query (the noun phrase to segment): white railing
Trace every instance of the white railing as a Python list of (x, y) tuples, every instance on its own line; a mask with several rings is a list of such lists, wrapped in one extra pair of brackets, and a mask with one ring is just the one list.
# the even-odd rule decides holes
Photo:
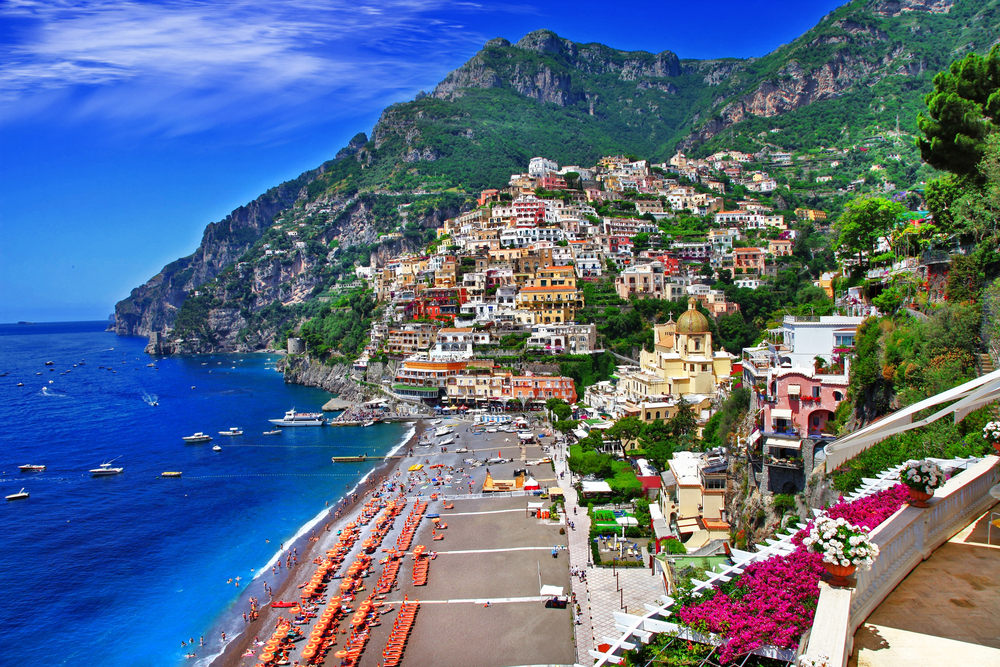
[[(1000, 480), (996, 455), (981, 459), (932, 459), (954, 475), (935, 495), (930, 508), (923, 510), (905, 506), (875, 530), (872, 535), (881, 552), (871, 571), (858, 572), (856, 590), (830, 588), (823, 582), (812, 629), (799, 646), (809, 645), (809, 655), (821, 653), (831, 658), (831, 665), (845, 665), (853, 647), (853, 634), (875, 608), (918, 563), (965, 526), (970, 518), (983, 511), (993, 502), (987, 491)], [(624, 652), (635, 647), (635, 641), (647, 643), (656, 632), (675, 632), (694, 641), (718, 645), (726, 641), (720, 636), (698, 635), (670, 620), (672, 600), (663, 597), (661, 605), (646, 605), (647, 613), (642, 616), (616, 613), (616, 629), (623, 634), (618, 639), (606, 638), (606, 651), (589, 650), (596, 667), (620, 663)], [(794, 552), (793, 535), (807, 525), (799, 523), (770, 539), (754, 553), (732, 549), (732, 564), (721, 566), (706, 577), (706, 581), (693, 580), (695, 595), (710, 593), (712, 588), (740, 575), (749, 564)], [(846, 498), (851, 501), (866, 497), (898, 484), (901, 466), (895, 466), (862, 481), (862, 486)], [(764, 645), (752, 653), (781, 660), (794, 661), (796, 651)], [(813, 509), (814, 516), (823, 515), (823, 510)]]
[(988, 456), (976, 462), (965, 464), (964, 469), (936, 491), (928, 509), (905, 506), (871, 533), (881, 552), (870, 571), (858, 571), (854, 590), (832, 588), (823, 584), (808, 643), (808, 653), (813, 656), (823, 654), (831, 658), (830, 665), (845, 665), (853, 652), (853, 634), (878, 606), (912, 570), (995, 501), (989, 494), (990, 488), (1000, 482), (1000, 470), (997, 456)]

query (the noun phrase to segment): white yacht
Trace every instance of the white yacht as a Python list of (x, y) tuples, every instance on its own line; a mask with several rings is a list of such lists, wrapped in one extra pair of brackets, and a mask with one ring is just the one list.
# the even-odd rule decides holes
[(29, 498), (29, 493), (22, 488), (20, 492), (6, 496), (6, 500), (10, 501), (15, 500), (21, 499), (25, 499)]
[(102, 463), (98, 468), (88, 471), (94, 476), (108, 476), (117, 475), (123, 473), (123, 467), (111, 467), (111, 465), (115, 459), (104, 463)]
[(449, 426), (441, 426), (436, 429), (434, 433), (435, 437), (440, 437), (451, 433), (455, 430)]
[(217, 445), (215, 445), (211, 448), (216, 452), (221, 452), (222, 450), (221, 446)]
[(208, 442), (212, 440), (212, 437), (202, 432), (196, 432), (194, 435), (182, 437), (183, 441), (190, 443), (195, 443)]
[(219, 434), (223, 436), (238, 436), (243, 434), (243, 431), (236, 427), (230, 427), (229, 431), (220, 431)]
[(286, 412), (284, 418), (268, 420), (269, 422), (277, 426), (282, 427), (315, 426), (322, 426), (326, 424), (326, 420), (322, 413), (297, 413), (294, 408)]

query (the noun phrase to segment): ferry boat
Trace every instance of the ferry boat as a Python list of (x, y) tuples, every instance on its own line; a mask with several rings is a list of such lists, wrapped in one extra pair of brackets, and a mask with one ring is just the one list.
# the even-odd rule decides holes
[(284, 418), (268, 420), (269, 422), (277, 426), (282, 427), (315, 426), (323, 426), (326, 422), (322, 413), (297, 413), (294, 408), (286, 412)]
[(219, 434), (223, 436), (238, 436), (243, 434), (243, 431), (236, 427), (230, 427), (229, 431), (220, 431)]
[(108, 476), (117, 475), (123, 473), (123, 467), (112, 468), (111, 465), (115, 459), (114, 460), (103, 463), (97, 468), (89, 471), (93, 476)]
[(22, 472), (40, 472), (46, 470), (46, 465), (33, 465), (29, 464), (25, 465), (19, 466), (19, 470)]
[(22, 488), (20, 492), (6, 496), (6, 500), (10, 501), (15, 500), (21, 499), (25, 499), (29, 498), (29, 493)]
[(212, 437), (202, 432), (196, 432), (194, 435), (182, 437), (182, 440), (189, 443), (198, 443), (211, 441)]

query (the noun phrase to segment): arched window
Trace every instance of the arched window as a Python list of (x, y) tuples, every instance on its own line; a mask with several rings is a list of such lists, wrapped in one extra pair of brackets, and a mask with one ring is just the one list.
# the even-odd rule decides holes
[(842, 401), (843, 399), (843, 393), (839, 391), (834, 391), (833, 394), (834, 400), (838, 401)]

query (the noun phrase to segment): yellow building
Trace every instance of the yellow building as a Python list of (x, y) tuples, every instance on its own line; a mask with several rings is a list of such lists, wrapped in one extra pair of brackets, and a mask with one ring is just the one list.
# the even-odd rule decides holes
[(517, 295), (517, 305), (519, 309), (535, 311), (535, 323), (544, 324), (569, 322), (574, 320), (576, 312), (583, 307), (583, 296), (576, 288), (575, 268), (568, 266), (540, 268), (524, 288)]
[(679, 317), (676, 323), (672, 320), (654, 327), (654, 350), (650, 352), (642, 351), (640, 358), (641, 371), (645, 374), (657, 376), (665, 381), (668, 390), (661, 393), (682, 396), (694, 394), (715, 396), (719, 384), (729, 379), (732, 368), (732, 358), (724, 351), (714, 352), (708, 319), (696, 309), (696, 299), (690, 298), (688, 310)]

